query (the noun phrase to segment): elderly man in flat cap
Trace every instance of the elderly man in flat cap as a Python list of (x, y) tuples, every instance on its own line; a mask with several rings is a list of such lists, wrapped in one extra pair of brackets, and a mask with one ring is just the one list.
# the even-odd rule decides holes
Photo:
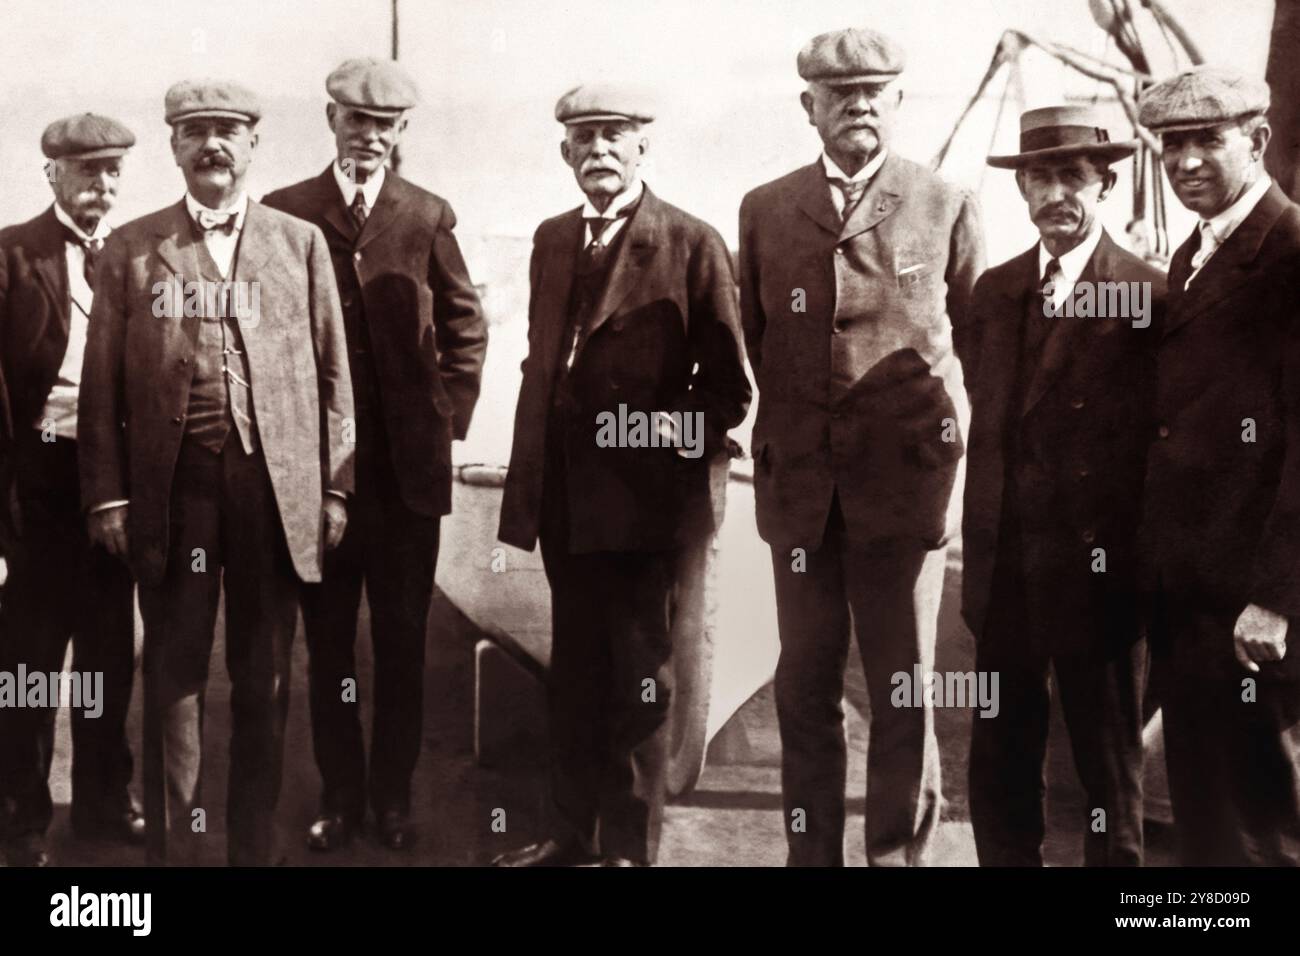
[(846, 755), (841, 699), (853, 618), (872, 705), (866, 809), (866, 854), (871, 865), (922, 864), (942, 807), (932, 709), (890, 707), (893, 675), (931, 670), (946, 543), (955, 529), (958, 473), (967, 408), (961, 363), (970, 340), (968, 298), (983, 261), (978, 215), (973, 200), (889, 149), (891, 129), (901, 98), (902, 50), (887, 37), (871, 29), (847, 29), (817, 36), (798, 54), (798, 72), (808, 85), (800, 100), (825, 149), (813, 163), (748, 193), (740, 210), (740, 293), (745, 339), (760, 398), (753, 439), (759, 533), (772, 546), (781, 648), (774, 687), (782, 742), (785, 816), (790, 865), (842, 865)]
[(539, 538), (552, 598), (552, 650), (549, 676), (552, 796), (556, 818), (549, 839), (499, 857), (497, 865), (647, 865), (656, 860), (664, 806), (672, 677), (671, 614), (680, 549), (716, 528), (709, 490), (710, 464), (727, 455), (726, 431), (742, 422), (749, 403), (732, 267), (727, 249), (715, 229), (658, 198), (639, 176), (654, 112), (636, 91), (596, 85), (576, 87), (558, 100), (555, 117), (566, 126), (560, 152), (586, 197), (583, 206), (546, 221), (536, 231), (530, 272), (529, 353), (525, 361), (499, 529), (501, 541), (531, 551)]
[(262, 112), (254, 94), (233, 82), (201, 81), (176, 83), (164, 97), (172, 151), (188, 187), (183, 199), (115, 231), (100, 264), (79, 402), (79, 437), (83, 497), (93, 538), (129, 561), (138, 581), (144, 624), (144, 770), (148, 860), (154, 863), (195, 863), (209, 822), (201, 795), (204, 700), (218, 599), (224, 584), (227, 667), (231, 683), (231, 732), (227, 817), (228, 861), (238, 866), (273, 863), (274, 815), (280, 783), (292, 646), (301, 581), (319, 581), (324, 553), (340, 541), (346, 522), (345, 497), (352, 492), (351, 400), (342, 316), (325, 238), (316, 227), (249, 200), (244, 182), (258, 142), (255, 126)]
[(1151, 86), (1141, 98), (1140, 121), (1161, 137), (1164, 166), (1178, 199), (1200, 218), (1195, 230), (1173, 255), (1169, 275), (1169, 312), (1157, 355), (1156, 430), (1148, 461), (1142, 537), (1156, 600), (1152, 636), (1154, 683), (1162, 703), (1170, 794), (1183, 863), (1207, 865), (1300, 865), (1300, 654), (1289, 625), (1300, 617), (1300, 211), (1266, 175), (1261, 162), (1270, 137), (1267, 84), (1233, 69), (1204, 65)]
[[(309, 653), (313, 741), (323, 782), (322, 807), (308, 834), (309, 847), (326, 852), (347, 842), (362, 821), (368, 798), (383, 844), (398, 851), (413, 842), (410, 783), (422, 741), (424, 652), (442, 516), (451, 510), (451, 441), (465, 438), (478, 395), (487, 337), (481, 306), (453, 231), (457, 219), (448, 203), (385, 168), (418, 101), (415, 82), (391, 60), (352, 59), (328, 76), (326, 118), (335, 138), (336, 158), (320, 175), (267, 195), (262, 202), (314, 223), (326, 236), (342, 301), (357, 418), (356, 483), (348, 531), (339, 549), (326, 559), (322, 583), (306, 585), (303, 606)], [(357, 695), (344, 696), (343, 682), (356, 679), (354, 647), (362, 582), (368, 594), (375, 665), (374, 708), (368, 779)]]
[[(0, 231), (0, 409), (9, 409), (0, 419), (0, 523), (13, 527), (12, 571), (0, 611), (0, 673), (47, 673), (61, 671), (68, 640), (73, 641), (75, 673), (103, 675), (99, 714), (75, 702), (71, 708), (73, 746), (72, 825), (78, 836), (101, 836), (142, 843), (145, 822), (128, 790), (133, 765), (125, 730), (134, 667), (133, 586), (127, 566), (88, 539), (80, 504), (77, 457), (77, 403), (97, 261), (110, 230), (106, 216), (115, 204), (124, 158), (136, 137), (117, 120), (87, 113), (53, 122), (40, 141), (55, 202), (36, 218)], [(11, 701), (0, 707), (0, 799), (12, 804), (6, 853), (9, 865), (45, 865), (44, 836), (53, 815), (47, 779), (53, 752), (56, 706), (16, 709)], [(8, 515), (8, 503), (16, 491), (17, 516)]]
[(1087, 865), (1140, 865), (1142, 860), (1142, 700), (1147, 654), (1140, 626), (1136, 542), (1155, 387), (1154, 358), (1166, 285), (1162, 274), (1116, 244), (1098, 220), (1099, 208), (1117, 183), (1112, 164), (1133, 155), (1135, 141), (1114, 142), (1098, 109), (1061, 106), (1028, 111), (1021, 118), (1020, 153), (988, 158), (989, 165), (1012, 170), (1040, 239), (1028, 251), (982, 274), (970, 310), (981, 333), (978, 358), (967, 366), (972, 405), (963, 523), (963, 614), (976, 640), (976, 672), (1000, 675), (998, 712), (974, 715), (970, 763), (970, 811), (981, 866), (1042, 866), (1043, 778), (1053, 671), (1087, 804), (1079, 823)]

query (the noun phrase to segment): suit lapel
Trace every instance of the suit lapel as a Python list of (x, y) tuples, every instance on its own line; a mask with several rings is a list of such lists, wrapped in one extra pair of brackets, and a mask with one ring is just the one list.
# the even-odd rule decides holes
[(1172, 301), (1166, 323), (1167, 334), (1208, 310), (1248, 281), (1249, 272), (1266, 237), (1290, 202), (1274, 182), (1248, 216), (1215, 252), (1191, 281), (1184, 296), (1181, 292), (1190, 269), (1190, 257), (1200, 243), (1196, 232), (1178, 252), (1179, 257), (1186, 254), (1186, 266), (1175, 271), (1171, 266), (1171, 278), (1175, 279), (1180, 294)]
[(873, 227), (893, 213), (902, 204), (902, 196), (905, 186), (899, 180), (899, 164), (893, 153), (889, 153), (880, 169), (873, 178), (839, 231), (839, 241), (844, 242)]
[(985, 396), (991, 418), (1000, 423), (1005, 421), (1012, 402), (1020, 372), (1020, 365), (1028, 296), (1033, 292), (1037, 278), (1037, 245), (1016, 259), (1010, 268), (1007, 281), (996, 292), (996, 296), (989, 308), (990, 324), (981, 349), (979, 372), (981, 383), (988, 382), (980, 390)]
[[(1094, 322), (1113, 320), (1061, 317), (1049, 320), (1052, 324), (1043, 346), (1041, 357), (1026, 393), (1022, 413), (1027, 414), (1053, 385), (1068, 364), (1073, 350), (1091, 330)], [(1111, 264), (1114, 246), (1105, 230), (1078, 279), (1078, 284), (1103, 282), (1112, 272)]]
[(820, 156), (814, 163), (803, 170), (797, 189), (795, 200), (799, 209), (815, 223), (830, 234), (839, 236), (844, 224), (836, 210), (830, 196), (830, 187)]
[(229, 278), (238, 281), (253, 281), (259, 269), (270, 257), (276, 249), (265, 217), (265, 208), (259, 203), (250, 200), (248, 205), (235, 259), (233, 272)]
[[(388, 170), (376, 202), (356, 240), (356, 249), (362, 249), (391, 226), (395, 221), (400, 212), (403, 183), (392, 171)], [(348, 217), (352, 218), (349, 210)]]
[(557, 228), (550, 244), (542, 250), (539, 287), (536, 291), (536, 318), (542, 325), (542, 353), (548, 372), (554, 370), (563, 359), (559, 352), (564, 346), (564, 334), (569, 319), (568, 308), (574, 277), (578, 252), (583, 240), (584, 228), (581, 206), (566, 214)]
[(354, 244), (357, 234), (357, 225), (349, 210), (344, 204), (343, 196), (334, 178), (332, 164), (317, 179), (316, 188), (319, 196), (318, 205), (326, 222), (350, 245)]
[[(196, 244), (202, 241), (191, 222), (184, 198), (172, 208), (172, 214), (161, 223), (156, 233), (158, 239), (157, 254), (164, 264), (170, 271), (170, 281), (185, 283), (201, 280), (204, 274)], [(191, 355), (196, 346), (200, 317), (182, 315), (176, 318), (185, 337), (188, 341)], [(182, 289), (183, 298), (188, 298), (187, 290)]]
[(582, 341), (587, 341), (594, 332), (609, 319), (640, 281), (643, 270), (654, 254), (660, 240), (661, 204), (646, 185), (638, 207), (625, 227), (626, 231), (611, 268), (601, 296)]
[(53, 314), (57, 316), (65, 337), (69, 328), (71, 302), (68, 281), (64, 234), (64, 228), (57, 218), (52, 205), (44, 214), (41, 226), (42, 236), (39, 253), (32, 266), (39, 283), (53, 306)]

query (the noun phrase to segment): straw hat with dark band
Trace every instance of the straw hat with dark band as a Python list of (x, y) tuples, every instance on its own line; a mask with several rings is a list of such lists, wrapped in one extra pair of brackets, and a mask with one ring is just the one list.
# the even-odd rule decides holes
[(1082, 155), (1092, 155), (1111, 163), (1132, 156), (1139, 144), (1134, 140), (1112, 142), (1099, 110), (1091, 107), (1057, 106), (1027, 111), (1020, 118), (1020, 152), (1012, 155), (992, 156), (987, 158), (988, 165), (998, 168), (1015, 169), (1036, 162)]

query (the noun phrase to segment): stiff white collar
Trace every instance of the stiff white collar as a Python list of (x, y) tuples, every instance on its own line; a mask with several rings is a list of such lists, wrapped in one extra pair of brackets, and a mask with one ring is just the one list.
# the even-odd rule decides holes
[(584, 202), (582, 213), (583, 219), (598, 218), (615, 219), (620, 211), (634, 203), (641, 197), (644, 188), (642, 181), (637, 177), (630, 186), (612, 200), (607, 208), (602, 212), (596, 210), (589, 199)]
[(882, 166), (887, 156), (887, 150), (881, 149), (874, 157), (855, 174), (850, 177), (831, 159), (827, 153), (823, 152), (822, 160), (827, 177), (831, 179), (841, 179), (852, 183), (870, 180)]
[[(1058, 287), (1073, 286), (1078, 280), (1100, 241), (1103, 231), (1099, 221), (1095, 221), (1093, 228), (1089, 234), (1081, 243), (1058, 258), (1061, 275), (1056, 284)], [(1039, 268), (1038, 275), (1042, 277), (1049, 262), (1054, 258), (1040, 239), (1038, 262)]]
[(84, 241), (101, 241), (107, 237), (111, 230), (107, 223), (105, 218), (101, 217), (92, 236), (83, 231), (57, 201), (53, 205), (56, 218), (76, 235)]
[(359, 185), (345, 174), (336, 160), (331, 167), (336, 182), (342, 194), (345, 205), (350, 207), (354, 201), (356, 190), (360, 189), (366, 205), (370, 210), (374, 208), (386, 177), (386, 168), (382, 166), (363, 184)]
[(1272, 181), (1268, 175), (1259, 175), (1256, 180), (1235, 202), (1222, 212), (1208, 219), (1202, 219), (1201, 222), (1207, 223), (1213, 235), (1217, 245), (1221, 246), (1249, 215), (1271, 186)]
[(225, 213), (234, 212), (236, 215), (234, 231), (242, 230), (247, 211), (249, 200), (247, 192), (241, 192), (232, 204), (223, 209), (213, 210), (199, 202), (193, 195), (187, 192), (185, 198), (185, 203), (189, 214), (192, 219), (197, 219), (199, 212), (205, 210), (210, 212)]

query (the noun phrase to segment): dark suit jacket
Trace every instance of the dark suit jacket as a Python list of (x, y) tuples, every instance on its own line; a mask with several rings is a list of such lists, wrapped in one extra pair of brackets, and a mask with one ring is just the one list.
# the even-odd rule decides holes
[[(1169, 598), (1224, 613), (1226, 627), (1249, 602), (1294, 619), (1300, 616), (1300, 210), (1274, 185), (1183, 291), (1199, 241), (1196, 231), (1175, 253), (1170, 268), (1169, 314), (1158, 352), (1157, 435), (1149, 455), (1142, 539), (1153, 581)], [(1214, 653), (1231, 661), (1231, 634)], [(1253, 426), (1254, 441), (1243, 440)]]
[(382, 424), (405, 505), (421, 515), (438, 516), (451, 511), (451, 440), (465, 438), (478, 396), (488, 333), (478, 298), (453, 231), (457, 219), (446, 201), (387, 171), (378, 199), (360, 235), (328, 166), (321, 175), (266, 195), (262, 202), (319, 226), (327, 240), (345, 311), (355, 310), (367, 324), (384, 419)]
[[(982, 333), (976, 375), (970, 380), (972, 410), (963, 517), (963, 616), (974, 634), (982, 638), (994, 590), (994, 565), (1013, 527), (1003, 509), (1008, 471), (1012, 475), (1018, 513), (1029, 519), (1019, 530), (1024, 593), (1014, 598), (1026, 601), (1059, 650), (1080, 649), (1081, 642), (1136, 639), (1137, 573), (1136, 544), (1147, 450), (1152, 434), (1156, 350), (1164, 311), (1165, 278), (1159, 271), (1117, 245), (1104, 232), (1079, 282), (1149, 282), (1153, 315), (1149, 327), (1135, 328), (1130, 318), (1042, 318), (1053, 323), (1035, 368), (1025, 368), (1021, 347), (1029, 308), (1038, 307), (1038, 246), (982, 274), (975, 288), (971, 312)], [(1104, 549), (1106, 572), (1093, 572), (1093, 549)]]
[[(201, 275), (196, 236), (183, 201), (130, 222), (109, 236), (98, 268), (78, 408), (78, 437), (83, 503), (87, 509), (112, 500), (129, 499), (128, 528), (130, 562), (139, 581), (156, 587), (165, 572), (173, 475), (184, 432), (200, 317), (160, 318), (153, 313), (158, 290), (179, 276), (190, 282)], [(353, 488), (353, 445), (345, 439), (344, 424), (353, 414), (342, 317), (324, 238), (314, 226), (250, 201), (232, 280), (259, 284), (261, 310), (255, 321), (239, 322), (250, 373), (254, 418), (294, 568), (304, 581), (319, 581), (323, 546), (321, 504), (324, 490), (349, 494)]]
[[(849, 537), (859, 542), (906, 538), (935, 548), (958, 529), (949, 526), (951, 494), (964, 445), (959, 429), (944, 429), (945, 418), (965, 424), (966, 404), (961, 367), (973, 338), (967, 312), (970, 293), (982, 266), (982, 238), (974, 200), (919, 165), (890, 153), (846, 223), (835, 210), (821, 160), (749, 192), (740, 209), (740, 300), (745, 339), (760, 398), (753, 438), (758, 527), (764, 539), (778, 548), (819, 547), (834, 492), (838, 494)], [(850, 285), (868, 320), (844, 323), (837, 320), (837, 300)], [(895, 330), (893, 339), (908, 343), (877, 362), (882, 327)]]
[[(564, 351), (575, 265), (585, 237), (580, 208), (546, 221), (536, 231), (530, 269), (529, 346), (517, 408), (511, 459), (503, 499), (499, 536), (503, 542), (531, 551), (537, 539), (541, 517), (543, 472), (547, 442), (563, 441), (568, 483), (569, 550), (573, 552), (663, 550), (710, 531), (716, 523), (709, 497), (709, 462), (725, 452), (725, 432), (743, 420), (751, 394), (743, 363), (733, 270), (725, 243), (712, 227), (657, 198), (648, 187), (625, 229), (589, 331), (568, 375), (575, 408), (570, 435), (547, 435), (548, 418), (566, 356)], [(630, 411), (702, 412), (705, 428), (704, 454), (696, 459), (684, 459), (669, 448), (604, 448), (596, 446), (597, 414), (617, 411), (621, 403)]]
[(16, 548), (16, 542), (8, 540), (16, 534), (17, 523), (12, 496), (14, 439), (20, 430), (33, 427), (55, 382), (67, 348), (70, 324), (70, 302), (66, 268), (64, 229), (51, 206), (32, 220), (0, 230), (0, 553)]

